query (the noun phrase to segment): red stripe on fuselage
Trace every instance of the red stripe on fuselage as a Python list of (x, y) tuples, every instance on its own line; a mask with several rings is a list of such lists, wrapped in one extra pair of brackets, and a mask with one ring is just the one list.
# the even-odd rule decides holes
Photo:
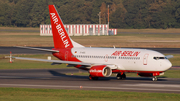
[(129, 70), (112, 70), (113, 73), (161, 73), (165, 71), (143, 71)]

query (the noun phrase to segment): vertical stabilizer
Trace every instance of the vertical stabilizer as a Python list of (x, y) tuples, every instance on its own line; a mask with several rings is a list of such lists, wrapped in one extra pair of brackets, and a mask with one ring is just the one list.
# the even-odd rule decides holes
[(61, 19), (54, 5), (49, 5), (49, 13), (51, 22), (53, 37), (54, 43), (54, 47), (57, 48), (73, 48), (73, 45), (69, 36), (65, 29), (65, 28)]

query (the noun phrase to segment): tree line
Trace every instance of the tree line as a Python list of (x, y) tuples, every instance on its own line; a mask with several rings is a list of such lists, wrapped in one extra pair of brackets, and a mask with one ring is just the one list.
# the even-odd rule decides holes
[(165, 28), (163, 29), (170, 28), (180, 28), (180, 0), (0, 0), (0, 26), (4, 26), (27, 27), (39, 27), (40, 24), (50, 24), (49, 14), (48, 7), (49, 4), (54, 4), (60, 15), (62, 19), (65, 24), (99, 24), (99, 14), (100, 16), (101, 24), (108, 24), (108, 6), (109, 4), (110, 20), (110, 27), (115, 28)]

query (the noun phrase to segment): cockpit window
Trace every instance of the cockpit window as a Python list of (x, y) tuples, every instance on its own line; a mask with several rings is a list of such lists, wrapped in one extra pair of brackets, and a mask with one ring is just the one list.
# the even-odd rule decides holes
[(162, 59), (168, 59), (165, 57), (153, 57), (153, 59), (157, 60)]

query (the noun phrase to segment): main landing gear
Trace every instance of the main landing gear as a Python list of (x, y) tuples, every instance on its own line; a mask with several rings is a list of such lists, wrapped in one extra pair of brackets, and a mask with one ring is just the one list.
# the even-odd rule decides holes
[(117, 77), (117, 80), (122, 80), (126, 79), (126, 75), (123, 73), (118, 73), (116, 77)]
[(157, 81), (159, 79), (157, 77), (153, 77), (152, 80), (153, 81)]
[(98, 80), (98, 77), (92, 77), (90, 74), (89, 76), (89, 80)]

